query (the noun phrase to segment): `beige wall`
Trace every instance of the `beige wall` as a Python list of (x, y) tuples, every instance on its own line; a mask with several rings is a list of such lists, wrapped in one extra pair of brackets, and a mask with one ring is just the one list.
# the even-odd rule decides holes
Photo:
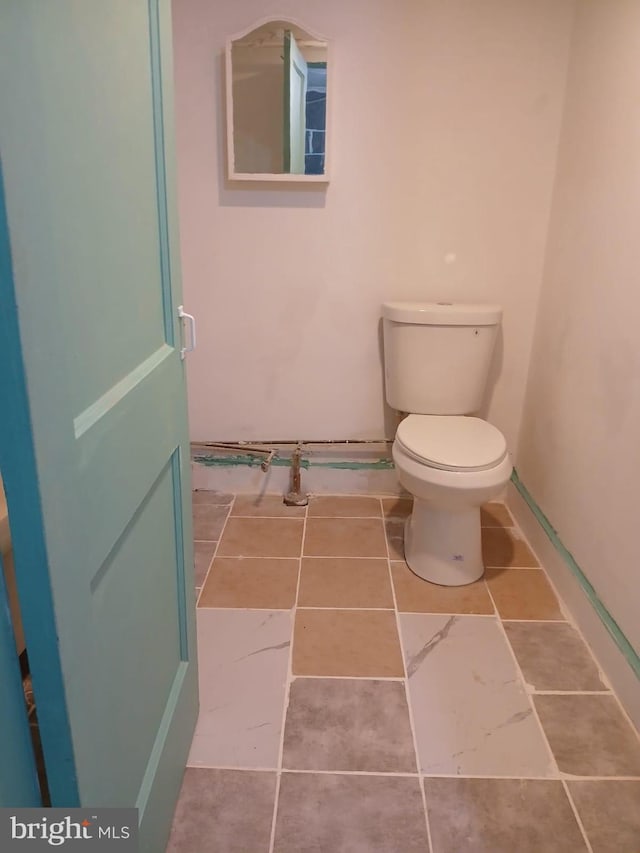
[(520, 476), (634, 647), (640, 652), (640, 563), (637, 540), (639, 502), (636, 489), (640, 476), (640, 6), (636, 0), (580, 0), (575, 30), (544, 279), (517, 460)]
[[(505, 305), (504, 333), (498, 354), (499, 373), (488, 415), (504, 431), (512, 448), (517, 437), (543, 262), (574, 0), (323, 0), (237, 0), (223, 4), (204, 0), (174, 0), (179, 189), (185, 306), (198, 317), (199, 345), (188, 364), (192, 437), (197, 440), (374, 438), (392, 434), (393, 424), (384, 406), (378, 330), (380, 303), (387, 299), (434, 299), (496, 301)], [(333, 88), (332, 176), (327, 190), (230, 187), (225, 183), (221, 57), (226, 38), (269, 14), (290, 15), (331, 40)]]

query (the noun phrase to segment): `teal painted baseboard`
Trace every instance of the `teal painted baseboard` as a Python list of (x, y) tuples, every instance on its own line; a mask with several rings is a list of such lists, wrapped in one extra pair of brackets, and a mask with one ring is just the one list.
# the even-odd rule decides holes
[(542, 511), (520, 479), (515, 468), (512, 474), (511, 481), (534, 515), (550, 541), (579, 584), (605, 628), (635, 674), (640, 680), (640, 657), (602, 601), (594, 588), (570, 552), (562, 542), (555, 529)]
[[(320, 462), (307, 459), (300, 459), (300, 467), (304, 469), (315, 468), (325, 468), (347, 470), (388, 470), (394, 467), (393, 461), (387, 457), (376, 460), (359, 462), (354, 460)], [(192, 460), (207, 467), (260, 467), (264, 461), (265, 455), (247, 454), (219, 455), (194, 455)], [(287, 458), (282, 458), (275, 456), (269, 464), (274, 467), (291, 467), (291, 460)]]

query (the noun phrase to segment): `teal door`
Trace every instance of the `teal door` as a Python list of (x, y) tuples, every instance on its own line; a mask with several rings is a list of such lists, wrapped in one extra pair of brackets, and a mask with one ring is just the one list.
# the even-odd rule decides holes
[(141, 851), (163, 851), (197, 714), (197, 700), (186, 404), (177, 231), (172, 145), (170, 0), (22, 0), (3, 4), (0, 28), (0, 137), (9, 246), (0, 264), (11, 271), (0, 280), (0, 462), (9, 507), (18, 588), (53, 806), (137, 806), (140, 814)]

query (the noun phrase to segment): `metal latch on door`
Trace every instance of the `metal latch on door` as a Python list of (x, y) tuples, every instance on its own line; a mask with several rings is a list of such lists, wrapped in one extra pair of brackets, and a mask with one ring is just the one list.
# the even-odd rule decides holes
[[(183, 321), (188, 321), (189, 327), (189, 342), (186, 346), (182, 346), (180, 350), (181, 359), (185, 358), (186, 353), (194, 351), (196, 347), (196, 322), (194, 316), (184, 311), (183, 306), (179, 305), (177, 310), (179, 318)], [(183, 323), (183, 329), (184, 327), (184, 322)]]

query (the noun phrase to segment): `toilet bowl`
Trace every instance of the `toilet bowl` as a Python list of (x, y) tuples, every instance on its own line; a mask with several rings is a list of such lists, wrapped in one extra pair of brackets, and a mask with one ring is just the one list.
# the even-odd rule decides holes
[(512, 469), (504, 438), (498, 429), (478, 418), (459, 416), (409, 415), (399, 426), (392, 449), (392, 455), (400, 483), (414, 498), (413, 510), (406, 522), (404, 544), (406, 562), (414, 573), (424, 579), (441, 585), (456, 586), (470, 583), (482, 576), (484, 569), (481, 548), (480, 506), (498, 496), (508, 482)]

